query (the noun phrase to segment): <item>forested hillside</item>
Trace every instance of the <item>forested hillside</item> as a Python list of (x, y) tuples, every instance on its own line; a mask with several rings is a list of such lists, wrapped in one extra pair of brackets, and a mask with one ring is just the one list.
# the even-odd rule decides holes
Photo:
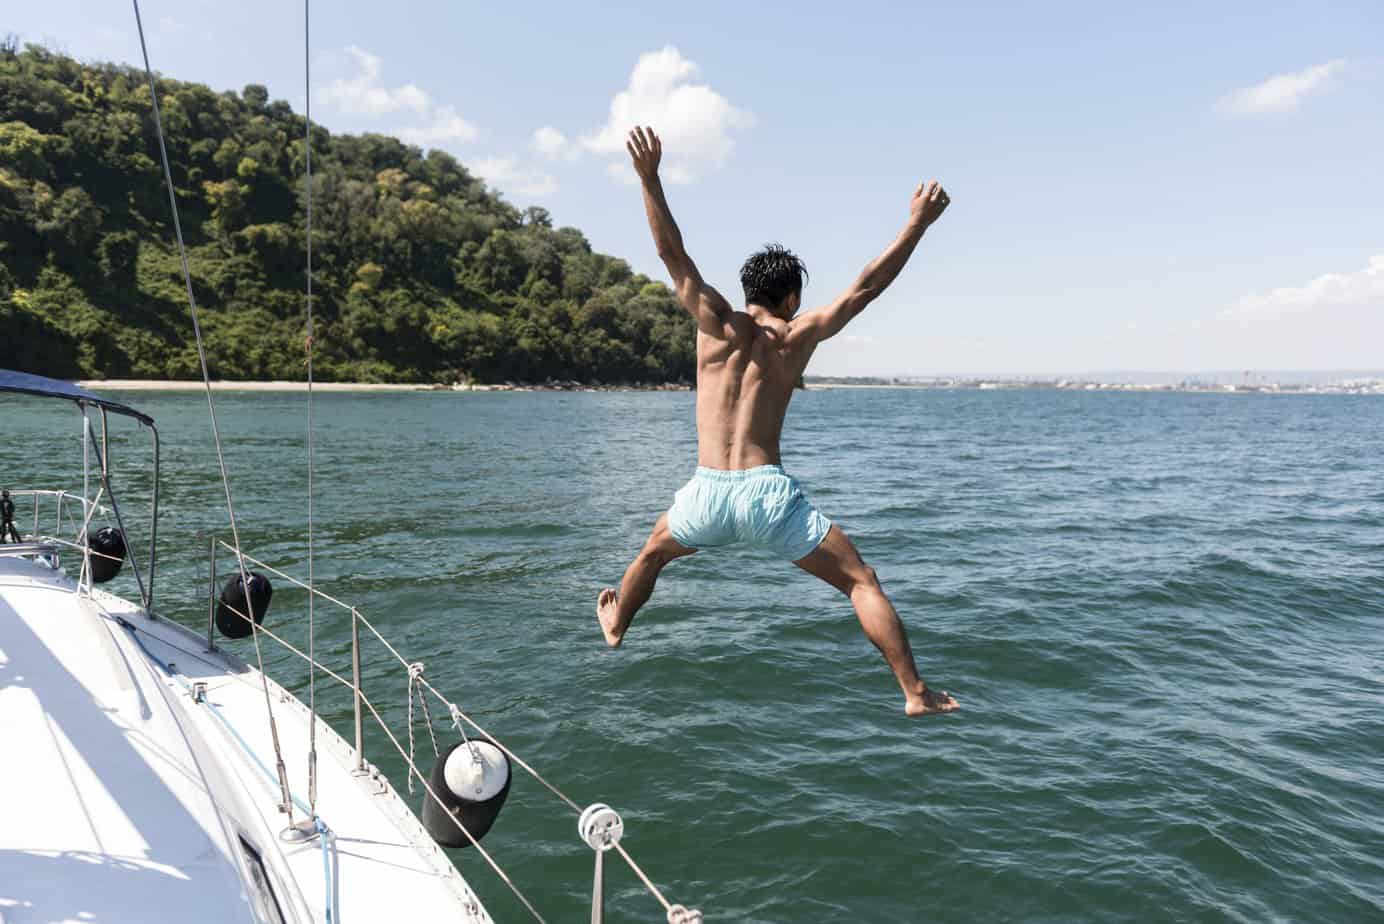
[[(444, 151), (423, 152), (391, 137), (334, 135), (316, 126), (312, 134), (314, 301), (317, 324), (315, 371), (323, 379), (368, 381), (667, 382), (693, 378), (694, 328), (665, 285), (633, 273), (624, 261), (595, 252), (577, 228), (554, 228), (545, 209), (512, 207)], [(123, 66), (83, 63), (33, 45), (19, 50), (9, 40), (0, 56), (0, 366), (57, 376), (197, 378), (197, 360), (158, 154), (149, 89), (142, 71)], [(159, 79), (159, 95), (181, 217), (214, 377), (250, 379), (304, 378), (304, 120), (258, 85), (220, 94), (198, 84)]]

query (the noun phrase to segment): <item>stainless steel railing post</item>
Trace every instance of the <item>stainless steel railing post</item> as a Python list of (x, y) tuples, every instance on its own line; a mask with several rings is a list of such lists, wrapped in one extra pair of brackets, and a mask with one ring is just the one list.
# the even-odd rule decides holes
[(109, 465), (108, 424), (108, 416), (105, 406), (100, 407), (102, 428), (101, 445), (102, 460), (101, 461), (103, 477), (109, 485), (110, 470)]
[(356, 771), (364, 771), (362, 716), (362, 703), (358, 614), (356, 608), (352, 606), (351, 613), (352, 660), (352, 679), (354, 710), (354, 723), (356, 758)]
[(208, 603), (207, 637), (208, 651), (215, 651), (216, 647), (214, 639), (214, 624), (216, 604), (216, 556), (217, 540), (213, 533), (210, 538), (209, 553), (209, 580)]
[(593, 878), (593, 891), (591, 911), (591, 924), (602, 924), (604, 915), (603, 880), (603, 851), (597, 850), (595, 854), (595, 864)]
[[(103, 491), (110, 504), (110, 511), (114, 517), (116, 526), (122, 536), (126, 537), (130, 535), (124, 523), (117, 499), (110, 483), (102, 450), (93, 443), (90, 450), (96, 454), (98, 463), (101, 467), (99, 471), (101, 488), (97, 496)], [(84, 563), (88, 576), (88, 594), (93, 583), (90, 559), (90, 545), (87, 535), (87, 530), (91, 516), (100, 508), (95, 501), (83, 499), (85, 516), (82, 532), (82, 540), (86, 554)], [(151, 608), (150, 598), (138, 562), (138, 556), (126, 556), (133, 572), (145, 612), (151, 618), (155, 618)]]
[(158, 520), (159, 498), (160, 463), (159, 435), (156, 427), (151, 421), (150, 426), (153, 437), (153, 482), (148, 580), (148, 594), (151, 610), (153, 605), (156, 562), (156, 547)]

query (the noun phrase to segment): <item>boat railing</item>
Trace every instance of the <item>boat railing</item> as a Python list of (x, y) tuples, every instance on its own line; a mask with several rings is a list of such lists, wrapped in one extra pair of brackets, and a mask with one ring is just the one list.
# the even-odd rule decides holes
[[(443, 694), (425, 676), (422, 661), (409, 661), (357, 607), (243, 552), (213, 535), (209, 541), (209, 585), (206, 639), (209, 650), (215, 650), (216, 612), (220, 605), (255, 627), (252, 631), (263, 635), (349, 691), (353, 701), (354, 771), (361, 774), (377, 775), (380, 771), (366, 760), (363, 730), (367, 714), (383, 732), (406, 766), (410, 783), (416, 778), (429, 798), (446, 808), (446, 803), (432, 787), (428, 775), (415, 761), (413, 702), (416, 694), (431, 737), (434, 728), (427, 698), (431, 697), (439, 704), (464, 742), (474, 735), (494, 745), (577, 817), (579, 838), (594, 851), (592, 922), (598, 924), (603, 920), (603, 855), (612, 850), (619, 854), (663, 910), (668, 924), (695, 924), (702, 921), (701, 911), (670, 903), (620, 842), (624, 829), (622, 818), (609, 806), (599, 802), (583, 808)], [(349, 614), (351, 637), (350, 674), (324, 664), (217, 595), (217, 553), (224, 550), (236, 556), (240, 567), (257, 569), (285, 581), (316, 598)], [(409, 710), (408, 745), (407, 749), (363, 688), (361, 674), (361, 630), (375, 638), (398, 663), (408, 682)], [(545, 920), (487, 850), (482, 847), (452, 811), (444, 813), (538, 922)]]
[[(8, 492), (12, 500), (28, 497), (32, 497), (32, 528), (28, 541), (17, 543), (0, 543), (0, 555), (17, 555), (51, 558), (53, 566), (58, 567), (62, 550), (73, 551), (82, 556), (83, 564), (79, 585), (89, 591), (92, 585), (91, 557), (121, 562), (125, 559), (93, 549), (85, 540), (95, 516), (107, 517), (110, 509), (79, 494), (60, 489), (21, 489)], [(46, 520), (42, 518), (43, 499), (52, 499), (54, 528), (51, 533), (43, 531)], [(64, 526), (69, 527), (71, 539), (63, 536)], [(80, 512), (80, 523), (74, 515), (74, 509)]]
[[(73, 397), (82, 417), (83, 473), (83, 491), (79, 494), (65, 490), (23, 490), (9, 491), (11, 499), (29, 496), (33, 501), (33, 530), (36, 537), (40, 531), (40, 500), (46, 497), (56, 497), (56, 525), (54, 539), (60, 541), (64, 520), (73, 527), (73, 538), (67, 541), (68, 547), (85, 544), (86, 530), (95, 514), (113, 519), (126, 546), (126, 556), (139, 588), (141, 601), (146, 609), (153, 610), (159, 502), (160, 444), (158, 431), (152, 419), (127, 407), (98, 399), (80, 392), (84, 397)], [(147, 561), (142, 569), (130, 543), (132, 537), (121, 515), (120, 504), (111, 483), (108, 410), (137, 419), (142, 427), (147, 427), (152, 437), (152, 483)], [(90, 587), (90, 562), (92, 557), (115, 558), (97, 551), (82, 548), (84, 570), (83, 581)], [(82, 526), (78, 528), (72, 517), (71, 501), (76, 501), (82, 516)], [(100, 433), (95, 432), (90, 411), (94, 407), (99, 411)], [(65, 392), (44, 391), (38, 393), (54, 397), (72, 397)], [(101, 503), (103, 497), (110, 506)]]
[(64, 524), (71, 528), (74, 539), (79, 538), (80, 528), (73, 515), (73, 505), (81, 511), (82, 522), (88, 522), (87, 512), (91, 511), (97, 515), (105, 516), (110, 512), (105, 506), (90, 500), (77, 493), (59, 489), (22, 489), (9, 491), (11, 498), (17, 500), (23, 497), (32, 497), (32, 526), (31, 535), (36, 538), (42, 535), (43, 523), (41, 519), (42, 507), (41, 500), (48, 498), (54, 498), (54, 525), (52, 533), (47, 534), (47, 538), (61, 539)]

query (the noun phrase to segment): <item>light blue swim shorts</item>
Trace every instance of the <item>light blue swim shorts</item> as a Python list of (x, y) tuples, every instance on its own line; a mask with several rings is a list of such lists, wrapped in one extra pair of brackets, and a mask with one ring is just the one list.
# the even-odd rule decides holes
[(674, 540), (687, 547), (698, 549), (741, 543), (769, 550), (790, 561), (798, 561), (813, 551), (826, 536), (832, 524), (807, 499), (798, 482), (786, 474), (781, 465), (764, 465), (748, 469), (731, 471), (698, 467), (692, 479), (677, 492), (668, 514), (668, 525)]

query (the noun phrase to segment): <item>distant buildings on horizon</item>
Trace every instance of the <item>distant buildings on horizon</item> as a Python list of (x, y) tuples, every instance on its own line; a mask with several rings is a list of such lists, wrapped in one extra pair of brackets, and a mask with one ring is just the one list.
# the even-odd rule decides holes
[(1004, 375), (898, 376), (805, 376), (806, 387), (875, 387), (970, 388), (985, 390), (1029, 388), (1098, 391), (1171, 391), (1227, 393), (1366, 394), (1384, 395), (1384, 371), (1307, 372), (1303, 371), (1264, 372), (1247, 371), (1243, 372), (1163, 373), (1130, 372), (1090, 373), (1071, 375)]

